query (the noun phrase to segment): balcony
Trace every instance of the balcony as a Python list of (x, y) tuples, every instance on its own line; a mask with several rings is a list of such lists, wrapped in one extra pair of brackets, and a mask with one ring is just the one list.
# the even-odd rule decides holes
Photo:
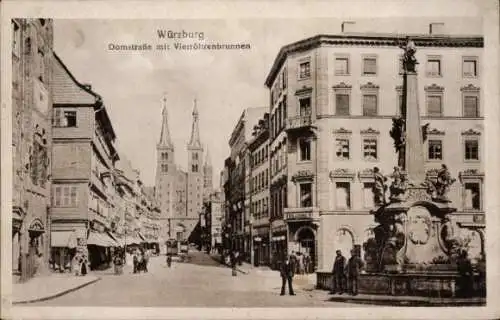
[(319, 210), (318, 208), (310, 207), (305, 207), (303, 208), (285, 208), (284, 211), (284, 220), (288, 222), (295, 221), (308, 221), (319, 220)]
[(308, 115), (302, 115), (293, 117), (289, 117), (287, 120), (287, 124), (286, 129), (288, 131), (310, 130), (312, 126), (312, 118), (310, 114)]

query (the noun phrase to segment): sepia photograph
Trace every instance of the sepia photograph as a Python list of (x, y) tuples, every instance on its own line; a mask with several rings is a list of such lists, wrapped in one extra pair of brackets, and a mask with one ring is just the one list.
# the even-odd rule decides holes
[(487, 240), (496, 230), (486, 232), (488, 213), (486, 179), (496, 180), (487, 163), (495, 138), (487, 137), (486, 115), (493, 107), (486, 98), (485, 83), (488, 69), (485, 22), (483, 16), (304, 17), (160, 18), (68, 18), (32, 15), (10, 18), (9, 52), (11, 71), (8, 114), (10, 126), (10, 157), (9, 178), (2, 177), (2, 188), (11, 188), (11, 207), (2, 206), (2, 222), (8, 218), (11, 236), (2, 239), (2, 248), (8, 247), (11, 308), (97, 307), (118, 308), (212, 308), (240, 308), (332, 308), (340, 310), (391, 307), (485, 307), (488, 295), (486, 264), (492, 249)]

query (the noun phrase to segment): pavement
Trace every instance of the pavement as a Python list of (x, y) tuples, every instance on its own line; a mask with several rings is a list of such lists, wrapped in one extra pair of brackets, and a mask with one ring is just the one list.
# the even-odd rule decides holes
[(486, 306), (486, 299), (478, 297), (470, 298), (446, 298), (432, 297), (410, 296), (397, 296), (379, 295), (359, 294), (355, 296), (349, 295), (339, 295), (337, 294), (330, 297), (328, 301), (337, 302), (341, 302), (363, 304), (386, 306), (423, 306), (427, 307), (434, 306), (445, 306), (449, 307), (454, 306)]
[(35, 277), (24, 283), (14, 283), (12, 290), (12, 305), (37, 302), (55, 298), (96, 282), (100, 280), (99, 276), (91, 274), (84, 276), (77, 276), (70, 274), (53, 273), (49, 275)]

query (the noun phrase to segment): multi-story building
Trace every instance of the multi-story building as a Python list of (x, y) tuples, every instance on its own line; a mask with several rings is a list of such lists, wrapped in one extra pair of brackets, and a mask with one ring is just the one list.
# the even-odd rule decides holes
[(171, 140), (168, 122), (168, 113), (166, 105), (166, 98), (163, 98), (162, 125), (160, 139), (157, 145), (157, 159), (155, 193), (155, 197), (160, 205), (161, 211), (162, 230), (161, 238), (166, 239), (174, 238), (180, 240), (188, 240), (199, 221), (199, 216), (202, 211), (204, 188), (204, 184), (213, 179), (204, 177), (204, 173), (212, 175), (210, 161), (206, 162), (207, 168), (203, 168), (203, 147), (201, 143), (199, 128), (199, 116), (195, 100), (193, 111), (193, 120), (190, 140), (187, 146), (188, 158), (187, 171), (182, 170), (175, 162), (175, 148)]
[[(285, 207), (284, 211), (289, 251), (302, 251), (310, 254), (319, 269), (331, 270), (335, 250), (340, 249), (348, 258), (352, 247), (361, 246), (371, 236), (375, 222), (369, 211), (373, 208), (373, 167), (378, 167), (386, 174), (390, 174), (398, 161), (389, 132), (392, 126), (392, 118), (400, 114), (403, 81), (401, 62), (402, 51), (399, 46), (406, 36), (390, 34), (343, 33), (334, 35), (320, 35), (299, 41), (282, 47), (265, 82), (270, 91), (271, 136), (270, 142), (272, 218), (282, 213), (280, 206)], [(480, 85), (483, 44), (483, 37), (474, 35), (466, 36), (423, 34), (411, 36), (417, 47), (419, 98), (422, 124), (428, 124), (427, 136), (424, 144), (428, 174), (432, 175), (443, 162), (448, 166), (453, 176), (459, 178), (450, 190), (450, 198), (458, 210), (454, 217), (463, 230), (470, 233), (475, 254), (483, 251), (484, 231), (483, 181), (484, 169), (482, 162), (484, 143), (484, 107)], [(281, 182), (285, 192), (278, 191)], [(280, 201), (280, 194), (285, 200)]]
[(224, 195), (229, 206), (230, 214), (233, 249), (238, 250), (248, 262), (251, 258), (251, 247), (250, 206), (250, 168), (249, 164), (250, 160), (250, 154), (247, 148), (248, 142), (252, 139), (253, 127), (264, 114), (268, 108), (265, 107), (258, 107), (254, 108), (248, 108), (244, 110), (232, 132), (229, 142), (231, 153), (228, 164), (229, 172), (229, 186), (224, 190), (229, 192)]
[(53, 84), (52, 88), (54, 112), (52, 125), (53, 138), (52, 159), (52, 204), (50, 212), (51, 220), (51, 244), (53, 261), (60, 261), (59, 267), (63, 269), (74, 253), (75, 242), (71, 240), (76, 237), (78, 246), (87, 247), (91, 268), (97, 268), (109, 262), (109, 248), (117, 244), (109, 235), (115, 202), (114, 171), (115, 163), (119, 158), (114, 145), (115, 133), (101, 96), (94, 92), (90, 85), (85, 85), (78, 82), (58, 56), (54, 54), (53, 65)]
[(263, 117), (254, 128), (253, 139), (248, 144), (248, 148), (250, 155), (250, 212), (252, 220), (252, 231), (253, 247), (254, 265), (270, 265), (270, 246), (269, 203), (269, 154), (268, 150), (269, 130), (269, 114), (265, 113)]
[(13, 19), (11, 23), (12, 33), (12, 122), (13, 178), (12, 227), (12, 270), (15, 275), (21, 275), (21, 280), (26, 280), (32, 277), (36, 271), (35, 261), (38, 260), (38, 254), (43, 255), (43, 261), (47, 265), (49, 257), (49, 227), (48, 213), (50, 202), (51, 183), (50, 179), (51, 147), (51, 119), (53, 98), (52, 97), (52, 74), (51, 65), (53, 57), (53, 22), (49, 19)]

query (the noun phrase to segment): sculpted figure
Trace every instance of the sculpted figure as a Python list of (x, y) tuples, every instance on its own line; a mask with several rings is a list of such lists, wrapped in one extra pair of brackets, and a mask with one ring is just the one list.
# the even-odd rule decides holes
[(418, 62), (415, 57), (416, 49), (415, 43), (407, 37), (406, 42), (404, 45), (400, 45), (400, 49), (401, 48), (404, 50), (403, 61), (403, 66), (405, 70), (405, 71), (410, 72), (416, 72), (415, 68), (418, 63)]
[(387, 178), (383, 176), (378, 167), (374, 167), (373, 171), (374, 177), (374, 181), (375, 181), (373, 189), (374, 198), (374, 202), (375, 206), (382, 206), (382, 205), (386, 204), (386, 200), (385, 196), (387, 187), (385, 184)]
[(436, 191), (436, 195), (438, 198), (447, 199), (447, 195), (450, 190), (451, 185), (457, 180), (453, 178), (452, 179), (450, 173), (446, 165), (442, 163), (442, 168), (439, 170), (436, 183), (435, 186)]
[(404, 198), (408, 185), (406, 177), (404, 174), (402, 174), (399, 167), (394, 167), (394, 171), (392, 175), (393, 181), (390, 187), (390, 197), (391, 201), (392, 201), (398, 202), (406, 200)]

